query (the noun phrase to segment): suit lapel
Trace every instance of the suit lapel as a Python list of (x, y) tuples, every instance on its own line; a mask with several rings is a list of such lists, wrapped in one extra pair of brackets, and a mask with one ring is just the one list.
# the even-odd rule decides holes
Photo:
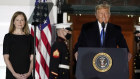
[(97, 45), (99, 48), (101, 44), (100, 41), (101, 41), (100, 38), (100, 33), (98, 23), (98, 21), (96, 21), (96, 23), (95, 27), (96, 25), (95, 30), (95, 34), (97, 34), (95, 38), (97, 38)]
[(104, 41), (105, 44), (104, 45), (106, 46), (107, 41), (109, 37), (111, 32), (111, 27), (109, 22), (107, 25), (105, 36), (105, 43)]

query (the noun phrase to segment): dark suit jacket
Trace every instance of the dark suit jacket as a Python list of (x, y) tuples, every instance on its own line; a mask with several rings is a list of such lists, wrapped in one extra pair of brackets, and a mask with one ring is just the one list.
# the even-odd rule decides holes
[[(83, 24), (79, 38), (77, 44), (76, 43), (74, 51), (75, 53), (78, 49), (78, 47), (94, 47), (98, 48), (101, 47), (100, 38), (100, 34), (99, 30), (98, 23), (96, 20), (95, 22), (91, 22), (89, 23)], [(117, 48), (118, 45), (120, 48), (127, 48), (128, 50), (128, 47), (125, 39), (124, 38), (123, 33), (122, 35), (120, 26), (109, 23), (107, 25), (105, 36), (104, 47), (107, 48)]]

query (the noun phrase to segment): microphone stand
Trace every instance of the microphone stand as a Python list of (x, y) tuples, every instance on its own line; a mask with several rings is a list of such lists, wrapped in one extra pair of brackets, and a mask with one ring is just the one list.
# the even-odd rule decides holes
[(35, 79), (35, 65), (36, 57), (35, 59), (36, 49), (36, 28), (39, 24), (39, 22), (32, 22), (32, 24), (34, 27), (34, 48), (33, 61), (33, 79)]

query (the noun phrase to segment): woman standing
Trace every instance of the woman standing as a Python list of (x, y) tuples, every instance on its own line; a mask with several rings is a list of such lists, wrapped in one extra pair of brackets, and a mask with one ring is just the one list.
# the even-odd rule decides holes
[(26, 16), (23, 12), (17, 11), (19, 12), (15, 12), (11, 20), (10, 28), (9, 29), (9, 33), (6, 34), (4, 38), (3, 47), (3, 52), (4, 60), (6, 64), (7, 68), (6, 66), (6, 79), (32, 79), (32, 74), (31, 74), (33, 67), (33, 55), (34, 51), (33, 42), (33, 37), (29, 33), (29, 29), (27, 20)]

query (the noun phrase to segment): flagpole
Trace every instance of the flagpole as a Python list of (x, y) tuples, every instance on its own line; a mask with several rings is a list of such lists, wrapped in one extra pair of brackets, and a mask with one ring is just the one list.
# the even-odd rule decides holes
[(33, 61), (33, 79), (35, 79), (35, 64), (36, 60), (35, 62), (36, 58), (36, 28), (39, 24), (39, 22), (32, 22), (32, 24), (34, 27), (34, 48)]
[[(32, 22), (33, 27), (34, 26), (34, 55), (33, 55), (33, 79), (35, 79), (35, 62), (36, 62), (36, 28), (40, 24), (40, 19), (39, 19), (39, 22), (36, 22), (35, 19), (34, 22)], [(39, 0), (39, 3), (41, 3), (41, 0)], [(39, 4), (38, 5), (39, 5)], [(40, 7), (40, 6), (39, 6)]]
[(34, 24), (34, 50), (33, 63), (33, 79), (35, 79), (35, 60), (36, 48), (36, 26)]

